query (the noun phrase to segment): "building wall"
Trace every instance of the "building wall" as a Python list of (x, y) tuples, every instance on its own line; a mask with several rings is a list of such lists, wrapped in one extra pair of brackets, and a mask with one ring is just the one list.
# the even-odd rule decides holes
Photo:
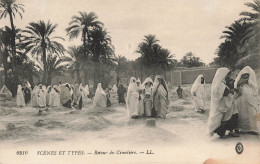
[(217, 68), (205, 67), (201, 67), (203, 68), (183, 69), (178, 69), (171, 72), (171, 78), (170, 83), (174, 86), (185, 84), (192, 84), (194, 82), (198, 75), (203, 74), (205, 78), (206, 82), (207, 83), (211, 83), (216, 72)]

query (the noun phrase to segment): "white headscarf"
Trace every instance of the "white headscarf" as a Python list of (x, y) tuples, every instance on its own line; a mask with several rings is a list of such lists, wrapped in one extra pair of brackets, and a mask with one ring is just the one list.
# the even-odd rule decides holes
[(87, 84), (84, 89), (84, 90), (87, 94), (88, 96), (89, 94), (89, 88), (88, 84)]
[[(158, 79), (161, 78), (163, 79), (163, 83), (165, 84), (167, 92), (168, 92), (168, 86), (165, 80), (161, 75), (157, 75), (155, 78), (155, 80), (153, 84), (153, 92), (155, 92), (157, 89), (159, 84), (160, 84)], [(153, 94), (154, 94), (155, 93), (153, 93)]]
[(22, 87), (21, 85), (18, 85), (17, 91), (17, 95), (19, 95), (23, 94)]
[(27, 87), (30, 88), (31, 88), (31, 84), (27, 81)]
[(105, 92), (102, 87), (101, 83), (98, 83), (96, 91), (96, 95), (98, 93), (104, 94), (102, 95), (105, 95)]
[(213, 79), (212, 84), (211, 91), (211, 95), (210, 110), (217, 110), (219, 103), (222, 97), (223, 97), (224, 91), (226, 87), (225, 82), (224, 83), (225, 78), (230, 71), (228, 68), (224, 67), (217, 69), (217, 70)]
[(148, 82), (152, 83), (153, 86), (153, 80), (149, 77), (147, 78), (146, 78), (142, 85), (145, 87), (145, 86)]
[[(201, 84), (201, 78), (204, 77), (202, 74), (198, 76), (194, 82), (191, 89), (191, 94), (192, 94), (197, 91), (198, 88)], [(204, 82), (203, 86), (205, 87), (205, 83), (206, 85), (205, 80), (204, 78)]]
[(236, 78), (236, 79), (234, 83), (234, 87), (237, 88), (237, 85), (240, 79), (241, 79), (241, 75), (245, 74), (246, 73), (250, 74), (249, 75), (249, 77), (248, 84), (253, 88), (253, 92), (256, 97), (258, 94), (258, 87), (255, 73), (253, 69), (249, 66), (247, 66), (245, 67), (241, 70)]

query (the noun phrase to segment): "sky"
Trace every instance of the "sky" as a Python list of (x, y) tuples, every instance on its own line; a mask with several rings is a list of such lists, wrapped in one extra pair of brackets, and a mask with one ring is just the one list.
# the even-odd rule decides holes
[[(66, 39), (60, 42), (67, 48), (69, 46), (82, 44), (80, 37), (70, 41), (65, 31), (73, 15), (78, 15), (79, 11), (88, 12), (94, 12), (98, 15), (98, 20), (102, 22), (112, 38), (112, 44), (114, 45), (116, 55), (122, 55), (131, 60), (138, 58), (141, 55), (135, 52), (139, 43), (143, 40), (145, 35), (150, 34), (156, 35), (159, 40), (159, 44), (168, 49), (173, 54), (175, 59), (180, 60), (187, 52), (193, 52), (196, 56), (201, 58), (206, 64), (210, 63), (216, 55), (215, 53), (218, 46), (222, 41), (220, 37), (226, 26), (230, 25), (236, 20), (240, 18), (239, 13), (242, 11), (250, 11), (250, 9), (243, 4), (246, 2), (252, 2), (252, 0), (17, 0), (16, 2), (24, 5), (25, 12), (22, 19), (17, 15), (15, 22), (15, 26), (23, 29), (31, 22), (36, 22), (40, 20), (49, 21), (54, 24), (59, 24), (53, 36), (60, 36)], [(10, 26), (9, 17), (0, 20), (0, 28), (6, 25)]]

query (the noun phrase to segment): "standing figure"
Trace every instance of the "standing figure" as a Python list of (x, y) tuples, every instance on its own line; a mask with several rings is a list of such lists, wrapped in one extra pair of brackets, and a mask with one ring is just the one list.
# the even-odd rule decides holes
[(206, 91), (206, 87), (205, 80), (202, 74), (198, 76), (194, 82), (191, 89), (191, 96), (193, 100), (193, 103), (195, 107), (195, 112), (199, 112), (203, 113), (205, 109), (205, 101)]
[(39, 86), (35, 85), (31, 93), (31, 99), (32, 105), (33, 107), (37, 107), (37, 103), (38, 105), (37, 101), (37, 97), (38, 87)]
[(74, 92), (73, 100), (73, 104), (72, 102), (73, 106), (74, 106), (78, 105), (79, 102), (81, 97), (81, 93), (79, 87), (80, 87), (79, 84), (75, 84), (74, 87), (73, 94)]
[(38, 89), (37, 90), (37, 107), (42, 108), (46, 107), (46, 95), (42, 85), (40, 84)]
[(69, 108), (73, 107), (71, 106), (72, 100), (71, 89), (68, 83), (66, 83), (63, 87), (63, 85), (59, 87), (61, 88), (60, 95), (61, 104), (65, 107)]
[(236, 79), (235, 82), (234, 86), (237, 90), (235, 102), (238, 110), (238, 125), (241, 131), (246, 132), (250, 134), (257, 135), (258, 133), (256, 118), (257, 111), (259, 107), (258, 106), (257, 97), (258, 99), (258, 89), (256, 77), (254, 70), (251, 67), (247, 66), (241, 70)]
[(106, 94), (102, 87), (101, 83), (98, 83), (97, 88), (95, 94), (93, 104), (95, 108), (97, 106), (105, 108), (106, 106), (107, 101)]
[(17, 92), (16, 102), (18, 107), (24, 107), (25, 105), (25, 103), (24, 94), (22, 90), (22, 86), (20, 85), (18, 85)]
[(138, 78), (137, 82), (136, 80), (137, 87), (137, 91), (139, 95), (138, 100), (138, 110), (139, 116), (144, 116), (144, 96), (143, 91), (144, 89), (142, 84), (141, 83), (140, 79)]
[(124, 88), (122, 84), (120, 84), (117, 91), (118, 96), (118, 100), (119, 104), (121, 103), (125, 104), (126, 103), (125, 100), (125, 93), (127, 92), (125, 88)]
[(22, 91), (24, 91), (25, 103), (26, 104), (28, 104), (31, 100), (31, 84), (30, 86), (29, 82), (25, 82), (24, 86), (24, 90)]
[(176, 89), (176, 91), (178, 95), (178, 98), (181, 99), (183, 98), (182, 91), (183, 93), (183, 90), (179, 84), (177, 91)]
[(131, 76), (130, 81), (127, 92), (127, 98), (126, 103), (128, 115), (133, 118), (137, 118), (139, 113), (138, 109), (139, 93), (137, 91), (136, 78)]
[(46, 105), (49, 106), (50, 106), (50, 102), (52, 98), (51, 95), (52, 86), (48, 86), (47, 88), (46, 101)]
[(107, 101), (106, 106), (109, 107), (112, 105), (111, 101), (110, 100), (110, 96), (109, 89), (107, 87), (105, 90)]
[(60, 107), (60, 94), (59, 87), (56, 85), (55, 85), (51, 88), (50, 95), (49, 106), (52, 107)]
[[(232, 117), (235, 112), (233, 97), (234, 90), (230, 88), (229, 84), (231, 73), (231, 72), (228, 68), (224, 67), (222, 68), (218, 68), (212, 81), (211, 94), (210, 111), (208, 121), (208, 132), (211, 137), (215, 133), (217, 133), (222, 139), (223, 137), (224, 139), (226, 130), (230, 130), (231, 133), (235, 127), (235, 125), (237, 121), (237, 117)], [(232, 136), (237, 137), (240, 135), (233, 133)]]
[(158, 75), (159, 76), (156, 76), (153, 86), (153, 102), (154, 110), (156, 111), (152, 111), (153, 116), (164, 118), (165, 118), (167, 113), (168, 113), (168, 107), (169, 103), (168, 96), (168, 88), (167, 84), (164, 79), (163, 77)]
[(143, 83), (144, 88), (145, 86), (144, 91), (144, 115), (148, 117), (151, 117), (152, 115), (152, 104), (153, 106), (152, 90), (153, 82), (151, 78), (149, 76), (148, 79), (147, 77)]

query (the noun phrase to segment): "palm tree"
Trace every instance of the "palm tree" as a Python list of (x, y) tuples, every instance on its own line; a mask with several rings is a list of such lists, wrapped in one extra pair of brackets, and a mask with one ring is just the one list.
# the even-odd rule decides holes
[(259, 21), (260, 17), (259, 18), (260, 14), (260, 1), (258, 0), (254, 0), (254, 3), (250, 3), (250, 2), (245, 3), (245, 5), (251, 8), (253, 8), (251, 9), (255, 12), (254, 13), (245, 11), (240, 13), (241, 16), (244, 16), (244, 18), (242, 18), (242, 19), (255, 22), (256, 21), (260, 22)]
[(127, 67), (127, 59), (123, 56), (119, 55), (115, 57), (115, 65), (114, 69), (115, 67), (115, 72), (117, 73), (116, 82), (117, 82), (117, 86), (119, 85), (120, 77), (121, 73), (125, 71), (126, 71)]
[(13, 18), (15, 18), (17, 12), (20, 16), (22, 20), (22, 12), (24, 12), (23, 6), (25, 5), (19, 4), (15, 4), (15, 1), (17, 0), (1, 0), (0, 3), (0, 8), (3, 8), (3, 10), (0, 10), (0, 19), (5, 18), (9, 15), (10, 21), (12, 32), (11, 39), (12, 51), (12, 55), (15, 56), (16, 54), (16, 49), (15, 36), (16, 38), (14, 22)]
[(73, 60), (69, 57), (61, 57), (61, 58), (57, 56), (52, 57), (50, 54), (49, 54), (47, 58), (47, 71), (48, 75), (47, 84), (50, 85), (51, 83), (52, 78), (56, 76), (62, 75), (62, 73), (66, 71), (69, 66), (69, 62), (70, 62)]
[[(81, 39), (83, 43), (84, 44), (82, 44), (86, 52), (87, 48), (87, 43), (89, 42), (90, 38), (90, 31), (94, 28), (99, 28), (104, 25), (103, 24), (103, 23), (97, 20), (98, 19), (97, 15), (93, 12), (90, 12), (89, 14), (85, 12), (79, 12), (79, 15), (81, 16), (74, 16), (70, 19), (73, 19), (69, 22), (69, 26), (66, 30), (68, 36), (71, 39), (77, 38), (81, 33)], [(85, 51), (85, 56), (87, 55)]]
[(47, 84), (47, 56), (47, 52), (54, 54), (63, 55), (63, 54), (65, 50), (62, 44), (55, 40), (58, 39), (65, 40), (61, 37), (51, 37), (57, 27), (57, 24), (53, 24), (48, 21), (47, 24), (43, 21), (40, 21), (36, 23), (33, 22), (28, 25), (30, 26), (26, 26), (26, 30), (24, 30), (25, 35), (23, 43), (26, 47), (26, 53), (30, 51), (32, 55), (36, 55), (36, 59), (41, 60), (43, 63), (44, 71), (43, 78), (42, 80), (43, 84)]
[(101, 79), (105, 80), (104, 79), (104, 76), (105, 70), (102, 70), (101, 63), (107, 66), (107, 68), (113, 65), (110, 61), (114, 61), (114, 56), (115, 58), (114, 52), (114, 48), (111, 41), (111, 38), (106, 30), (101, 28), (96, 28), (91, 31), (89, 37), (90, 35), (91, 39), (88, 45), (91, 53), (91, 57), (94, 65), (95, 74), (94, 72), (94, 87), (96, 87), (97, 82), (102, 80)]
[(82, 82), (81, 81), (80, 76), (80, 71), (82, 67), (83, 69), (82, 65), (83, 61), (82, 63), (83, 52), (84, 53), (82, 49), (82, 46), (73, 46), (68, 48), (68, 52), (71, 56), (73, 61), (72, 61), (70, 66), (69, 69), (71, 70), (72, 74), (76, 73), (77, 84), (78, 83)]

